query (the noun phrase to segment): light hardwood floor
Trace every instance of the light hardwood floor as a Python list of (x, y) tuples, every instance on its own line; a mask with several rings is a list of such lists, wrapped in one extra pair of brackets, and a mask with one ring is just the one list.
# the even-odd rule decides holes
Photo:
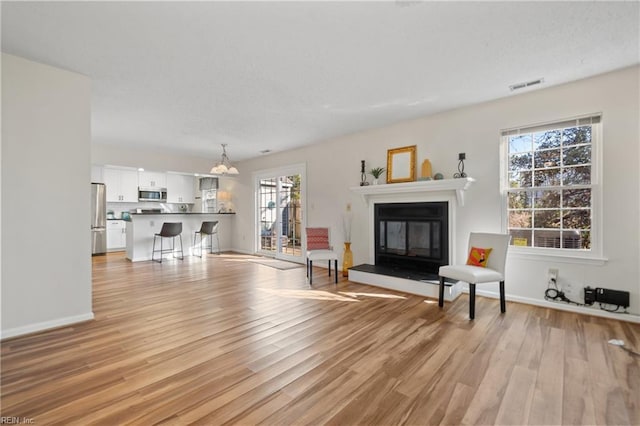
[(305, 268), (279, 270), (246, 261), (247, 256), (227, 254), (158, 263), (144, 262), (132, 264), (121, 254), (93, 258), (93, 297), (95, 321), (5, 341), (2, 345), (2, 416), (26, 417), (38, 424), (239, 424), (333, 424), (338, 425), (517, 424), (640, 424), (640, 359), (606, 342), (612, 338), (623, 339), (628, 347), (640, 350), (640, 325), (509, 303), (506, 315), (500, 315), (498, 300), (478, 297), (475, 322), (468, 321), (468, 298), (463, 296), (440, 311), (437, 301), (352, 283), (341, 278), (337, 287), (322, 268), (315, 271), (313, 289), (305, 283)]

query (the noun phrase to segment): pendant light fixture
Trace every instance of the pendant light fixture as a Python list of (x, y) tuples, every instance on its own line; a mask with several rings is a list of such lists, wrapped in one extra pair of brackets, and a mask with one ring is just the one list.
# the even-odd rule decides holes
[(227, 144), (221, 144), (223, 150), (221, 159), (210, 171), (211, 174), (220, 174), (225, 175), (223, 174), (236, 175), (240, 173), (236, 167), (232, 166), (226, 153), (226, 148)]

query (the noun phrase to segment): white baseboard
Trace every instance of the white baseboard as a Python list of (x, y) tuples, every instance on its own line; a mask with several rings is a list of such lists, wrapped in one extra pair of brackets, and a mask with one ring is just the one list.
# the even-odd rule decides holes
[[(576, 313), (601, 317), (636, 323), (640, 323), (640, 316), (632, 314), (614, 313), (608, 312), (595, 307), (579, 306), (562, 303), (517, 296), (506, 294), (506, 300), (516, 302), (548, 308)], [(485, 290), (480, 290), (476, 286), (476, 295), (491, 298), (499, 299), (499, 293)], [(468, 294), (468, 286), (465, 285), (461, 291)]]
[(69, 317), (62, 318), (28, 325), (0, 331), (0, 340), (8, 339), (9, 338), (33, 333), (60, 327), (66, 326), (77, 323), (93, 320), (94, 316), (93, 311), (85, 314)]

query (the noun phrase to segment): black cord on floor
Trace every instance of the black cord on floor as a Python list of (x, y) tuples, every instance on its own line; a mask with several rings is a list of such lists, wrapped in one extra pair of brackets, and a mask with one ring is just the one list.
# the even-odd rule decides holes
[(636, 356), (640, 357), (640, 353), (639, 353), (628, 348), (624, 346), (620, 346), (622, 349), (635, 356)]
[(599, 306), (601, 310), (612, 313), (621, 313), (628, 314), (628, 312), (624, 311), (620, 311), (621, 307), (623, 309), (625, 309), (625, 308), (617, 304), (615, 309), (608, 309), (603, 306), (603, 303), (599, 303)]
[(617, 346), (634, 356), (640, 356), (640, 353), (628, 348), (624, 346), (624, 341), (616, 339), (610, 339), (608, 343), (612, 345)]
[(564, 293), (556, 288), (548, 288), (545, 292), (545, 299), (553, 301), (560, 301), (579, 306), (587, 306), (584, 304), (573, 301), (566, 297)]

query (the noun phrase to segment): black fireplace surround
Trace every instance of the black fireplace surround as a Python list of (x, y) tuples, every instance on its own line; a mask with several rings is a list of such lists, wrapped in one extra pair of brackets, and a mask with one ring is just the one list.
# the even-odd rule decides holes
[(397, 270), (412, 270), (427, 273), (437, 274), (440, 266), (448, 264), (448, 202), (420, 202), (418, 203), (394, 203), (376, 204), (374, 210), (375, 242), (375, 266)]

